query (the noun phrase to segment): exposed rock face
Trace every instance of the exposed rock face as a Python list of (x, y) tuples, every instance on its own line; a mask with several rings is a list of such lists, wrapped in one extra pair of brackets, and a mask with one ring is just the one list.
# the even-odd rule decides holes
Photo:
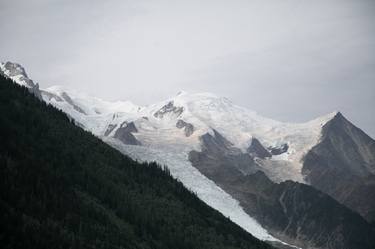
[(271, 181), (258, 167), (249, 154), (245, 155), (237, 149), (228, 141), (215, 130), (214, 135), (206, 134), (201, 137), (202, 152), (191, 151), (188, 158), (198, 170), (239, 201), (244, 210), (257, 220), (274, 235), (289, 243), (305, 248), (337, 249), (348, 248), (372, 248), (375, 244), (375, 234), (371, 227), (362, 217), (336, 201), (332, 198), (310, 186), (289, 181), (278, 184)]
[(361, 130), (356, 127), (339, 113), (323, 127), (322, 137), (321, 142), (309, 151), (305, 157), (302, 171), (306, 179), (311, 185), (324, 192), (327, 193), (340, 202), (352, 209), (358, 212), (370, 222), (375, 222), (375, 141), (368, 136)]
[(180, 119), (179, 119), (176, 124), (176, 127), (180, 129), (185, 127), (186, 126), (186, 122)]
[[(246, 154), (236, 148), (217, 131), (201, 136), (202, 152), (190, 152), (189, 158), (194, 166), (228, 193), (238, 200), (247, 212), (255, 217), (274, 234), (287, 241), (301, 245), (305, 248), (368, 248), (373, 245), (369, 239), (375, 237), (368, 232), (368, 225), (364, 225), (363, 219), (348, 212), (344, 205), (358, 212), (369, 221), (374, 221), (375, 192), (374, 163), (374, 141), (339, 115), (338, 115), (324, 126), (321, 142), (305, 155), (302, 171), (305, 177), (290, 170), (295, 162), (275, 157), (295, 147), (293, 140), (304, 139), (304, 131), (295, 133), (293, 139), (288, 140), (283, 137), (276, 141), (289, 141), (289, 144), (265, 148), (257, 139), (253, 140)], [(202, 125), (187, 128), (189, 123), (182, 120), (187, 117), (183, 106), (189, 106), (189, 113), (203, 121), (205, 128), (214, 127), (223, 128), (223, 134), (235, 133), (244, 122), (246, 134), (258, 134), (260, 141), (267, 141), (274, 138), (262, 133), (257, 133), (252, 126), (246, 124), (249, 120), (240, 116), (248, 113), (233, 107), (227, 100), (206, 95), (202, 98), (195, 95), (192, 99), (177, 98), (173, 101), (156, 104), (162, 108), (156, 111), (152, 108), (137, 114), (138, 121), (152, 125), (154, 120), (150, 114), (159, 119), (165, 118), (168, 124), (168, 129), (155, 128), (155, 133), (164, 132), (162, 137), (168, 137), (169, 128), (179, 127), (188, 136)], [(51, 103), (63, 106), (66, 102), (73, 106), (74, 97), (65, 96), (58, 92), (40, 91), (37, 84), (31, 81), (22, 67), (14, 63), (0, 64), (0, 72), (37, 95), (41, 92), (45, 100), (56, 99)], [(112, 120), (106, 119), (103, 124), (109, 124), (104, 132), (101, 126), (94, 134), (98, 135), (113, 136), (126, 144), (140, 145), (136, 135), (137, 129), (133, 122), (114, 125), (123, 111), (115, 109)], [(68, 108), (68, 117), (85, 117), (77, 125), (87, 129), (92, 120), (89, 115), (84, 115), (84, 110), (91, 114), (92, 107), (76, 103), (78, 108)], [(141, 136), (150, 148), (158, 146), (160, 134), (152, 135), (142, 133)], [(286, 179), (303, 182), (304, 180), (325, 193), (314, 190), (311, 186), (307, 186), (290, 182), (282, 183)], [(313, 127), (307, 126), (306, 131), (318, 129), (333, 116), (329, 114), (329, 119), (320, 119), (319, 124)], [(273, 124), (254, 117), (254, 121), (260, 124), (253, 127), (273, 126)], [(274, 155), (276, 160), (261, 160)], [(327, 197), (327, 193), (342, 204)], [(135, 116), (125, 117), (134, 120)], [(99, 115), (99, 110), (93, 109)], [(238, 138), (244, 134), (238, 133)], [(190, 142), (195, 139), (185, 139)]]
[(85, 115), (87, 115), (87, 114), (82, 108), (75, 104), (75, 103), (71, 98), (66, 92), (62, 92), (61, 95), (61, 97), (55, 94), (51, 93), (47, 91), (41, 90), (41, 94), (46, 100), (50, 101), (53, 99), (54, 99), (59, 102), (65, 101), (69, 104), (77, 111)]
[(184, 128), (185, 136), (188, 137), (193, 134), (194, 130), (194, 126), (191, 124), (184, 121), (180, 119), (179, 119), (176, 124), (176, 127), (180, 129)]
[(163, 118), (166, 114), (171, 113), (178, 117), (179, 116), (183, 113), (184, 109), (183, 107), (178, 107), (174, 106), (174, 102), (172, 101), (170, 101), (159, 110), (153, 114), (157, 118)]
[(244, 191), (241, 194), (243, 199), (252, 194), (257, 197), (252, 200), (255, 202), (247, 206), (251, 208), (255, 206), (254, 211), (255, 217), (268, 228), (274, 234), (279, 236), (286, 241), (304, 248), (373, 248), (375, 245), (375, 234), (372, 227), (361, 216), (342, 205), (327, 195), (307, 185), (302, 184), (290, 181), (283, 182), (279, 184), (271, 183), (264, 179), (265, 175), (258, 174), (248, 177), (236, 188)]
[(54, 99), (59, 102), (61, 102), (64, 100), (61, 97), (55, 94), (51, 93), (47, 91), (41, 90), (41, 93), (43, 97), (49, 101), (52, 101), (50, 100)]
[[(201, 142), (202, 146), (202, 152), (198, 152), (194, 151), (190, 152), (189, 158), (193, 163), (194, 165), (197, 164), (209, 171), (214, 170), (215, 172), (215, 167), (219, 167), (223, 170), (222, 175), (218, 176), (224, 180), (230, 180), (226, 177), (234, 174), (243, 175), (247, 175), (255, 172), (258, 170), (258, 166), (250, 155), (246, 153), (242, 153), (240, 149), (236, 148), (227, 140), (219, 133), (215, 130), (213, 130), (214, 134), (212, 135), (208, 133), (200, 137)], [(228, 174), (224, 172), (228, 170)]]
[(289, 147), (288, 144), (282, 144), (282, 145), (275, 147), (268, 147), (268, 149), (272, 155), (279, 155), (284, 153), (288, 151)]
[(104, 134), (104, 136), (106, 136), (110, 135), (110, 134), (117, 126), (117, 124), (109, 124)]
[(67, 93), (63, 92), (61, 95), (62, 98), (68, 103), (77, 111), (85, 115), (87, 115), (85, 111), (74, 103), (74, 102)]
[(24, 86), (28, 88), (30, 92), (34, 94), (35, 96), (41, 100), (42, 100), (42, 97), (39, 89), (39, 85), (38, 84), (33, 82), (27, 75), (25, 69), (20, 65), (16, 63), (8, 62), (0, 64), (0, 74), (10, 78), (15, 81), (19, 84)]
[(127, 131), (128, 132), (137, 133), (138, 131), (138, 130), (135, 125), (134, 122), (125, 122), (127, 121), (123, 122), (120, 126), (120, 128), (121, 128)]
[(9, 77), (19, 76), (20, 81), (22, 81), (29, 87), (34, 87), (35, 84), (34, 83), (27, 75), (25, 70), (21, 65), (14, 63), (10, 62), (6, 62), (4, 65), (5, 71), (6, 69), (5, 75)]
[(247, 152), (253, 157), (263, 158), (262, 159), (269, 157), (272, 157), (271, 153), (265, 149), (261, 143), (260, 143), (258, 139), (254, 138), (251, 141), (251, 143), (247, 150)]
[(133, 121), (129, 123), (127, 122), (123, 122), (120, 127), (115, 131), (114, 138), (119, 139), (122, 143), (132, 145), (141, 145), (141, 144), (132, 133), (134, 133), (138, 132), (138, 131)]

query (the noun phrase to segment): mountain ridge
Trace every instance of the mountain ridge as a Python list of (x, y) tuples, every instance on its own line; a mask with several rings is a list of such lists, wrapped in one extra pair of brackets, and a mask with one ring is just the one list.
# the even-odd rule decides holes
[(88, 132), (76, 126), (66, 114), (38, 99), (23, 86), (18, 86), (11, 80), (0, 75), (0, 135), (1, 139), (0, 148), (0, 219), (1, 223), (0, 242), (4, 248), (83, 248), (136, 249), (201, 248), (234, 249), (247, 248), (272, 249), (269, 245), (258, 240), (202, 201), (189, 191), (164, 168), (154, 163), (139, 163), (122, 154)]
[[(205, 170), (215, 173), (214, 164), (209, 163), (205, 166), (204, 161), (199, 161), (207, 155), (213, 153), (222, 160), (215, 164), (226, 163), (227, 175), (233, 174), (240, 179), (262, 172), (266, 175), (255, 181), (262, 185), (270, 181), (276, 192), (281, 191), (281, 186), (294, 187), (288, 184), (276, 185), (291, 180), (297, 182), (298, 188), (304, 190), (303, 184), (307, 184), (324, 192), (346, 206), (359, 213), (371, 222), (375, 205), (366, 199), (369, 193), (374, 193), (372, 186), (368, 189), (367, 184), (372, 182), (372, 170), (366, 184), (361, 184), (363, 177), (352, 178), (353, 172), (348, 171), (343, 180), (339, 180), (343, 171), (329, 171), (323, 184), (319, 184), (319, 177), (314, 177), (319, 172), (325, 172), (320, 165), (327, 165), (334, 168), (340, 167), (336, 159), (344, 155), (347, 151), (340, 149), (334, 160), (327, 159), (323, 151), (337, 151), (340, 139), (346, 136), (350, 142), (354, 137), (346, 131), (358, 129), (343, 117), (341, 113), (336, 111), (304, 123), (285, 123), (262, 117), (255, 112), (236, 105), (228, 99), (207, 93), (191, 94), (184, 92), (166, 100), (144, 107), (137, 106), (133, 104), (118, 104), (116, 108), (112, 107), (107, 102), (78, 94), (68, 92), (59, 88), (51, 88), (49, 92), (41, 89), (42, 99), (66, 113), (82, 127), (131, 157), (141, 161), (155, 161), (168, 166), (175, 177), (181, 180), (184, 185), (198, 194), (199, 198), (205, 201), (251, 233), (258, 234), (259, 238), (270, 236), (257, 232), (264, 228), (248, 227), (243, 221), (243, 210), (256, 217), (276, 236), (292, 243), (296, 243), (305, 247), (320, 245), (320, 249), (329, 246), (330, 240), (305, 238), (300, 240), (295, 233), (281, 233), (274, 228), (281, 224), (269, 223), (251, 210), (252, 203), (242, 197), (241, 186), (227, 186), (219, 183), (222, 178), (214, 174), (208, 174)], [(201, 188), (211, 181), (215, 182), (220, 188), (230, 192), (232, 198), (241, 203), (235, 204), (220, 192), (207, 193)], [(344, 132), (334, 135), (334, 142), (327, 142), (327, 127), (336, 122), (347, 128)], [(375, 155), (370, 148), (372, 138), (366, 135), (370, 142), (364, 142), (367, 138), (359, 137), (361, 151), (369, 150), (370, 155)], [(353, 189), (353, 196), (360, 195), (347, 203), (341, 196)], [(220, 143), (212, 150), (204, 151), (206, 142)], [(366, 156), (361, 152), (356, 157), (363, 161)], [(333, 184), (338, 184), (334, 188), (337, 192), (329, 192)], [(255, 194), (261, 197), (265, 193), (257, 190)], [(291, 203), (290, 208), (302, 208)], [(339, 245), (335, 242), (336, 248), (342, 248), (343, 244)], [(234, 209), (237, 212), (235, 216), (231, 215)], [(318, 192), (313, 192), (313, 196), (319, 196)], [(324, 216), (325, 209), (319, 211)], [(191, 178), (194, 174), (200, 177)], [(225, 198), (225, 203), (219, 200)], [(337, 206), (340, 210), (345, 208)], [(310, 200), (304, 200), (307, 204)], [(229, 210), (230, 205), (233, 209)]]

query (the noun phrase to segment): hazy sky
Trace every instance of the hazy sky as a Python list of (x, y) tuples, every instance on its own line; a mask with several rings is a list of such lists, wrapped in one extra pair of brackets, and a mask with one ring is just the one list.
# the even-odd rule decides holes
[(203, 0), (80, 0), (0, 0), (0, 61), (12, 61), (20, 63), (26, 68), (30, 76), (44, 88), (53, 85), (63, 85), (108, 100), (129, 100), (142, 105), (149, 104), (174, 95), (181, 90), (192, 92), (211, 92), (230, 98), (236, 103), (256, 111), (265, 116), (284, 121), (305, 121), (338, 109), (359, 127), (375, 138), (375, 0), (217, 0), (213, 1)]

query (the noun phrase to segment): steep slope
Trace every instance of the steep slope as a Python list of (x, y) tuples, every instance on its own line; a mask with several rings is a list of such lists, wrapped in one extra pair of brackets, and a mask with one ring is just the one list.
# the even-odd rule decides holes
[[(236, 200), (216, 186), (213, 182), (201, 174), (192, 166), (188, 159), (188, 153), (193, 148), (198, 148), (199, 144), (196, 134), (188, 138), (184, 132), (174, 122), (170, 125), (158, 117), (169, 118), (168, 107), (163, 108), (163, 104), (158, 105), (147, 108), (137, 106), (129, 102), (119, 102), (112, 103), (59, 87), (52, 87), (40, 91), (44, 101), (53, 105), (67, 113), (74, 120), (75, 124), (87, 130), (100, 137), (109, 144), (135, 159), (139, 161), (148, 162), (156, 161), (162, 165), (167, 165), (174, 177), (178, 179), (188, 188), (198, 194), (198, 197), (206, 202), (249, 232), (261, 240), (278, 241), (265, 230), (253, 219), (245, 213)], [(128, 146), (127, 145), (142, 144), (148, 147)], [(157, 113), (158, 119), (154, 114), (160, 109), (164, 110)], [(173, 110), (173, 105), (169, 105), (169, 109)], [(179, 138), (188, 139), (179, 142)], [(145, 116), (149, 112), (149, 118)], [(20, 67), (18, 64), (13, 67)], [(141, 143), (138, 139), (143, 139)]]
[[(364, 225), (360, 217), (350, 214), (347, 209), (326, 196), (321, 199), (328, 203), (316, 207), (316, 211), (304, 209), (304, 204), (319, 198), (322, 193), (314, 190), (308, 186), (297, 184), (297, 188), (306, 191), (311, 191), (313, 200), (305, 199), (300, 203), (291, 203), (290, 208), (316, 213), (313, 217), (309, 213), (294, 216), (293, 212), (284, 213), (283, 220), (292, 219), (290, 230), (276, 219), (268, 220), (281, 207), (276, 201), (271, 201), (272, 205), (263, 208), (268, 214), (262, 213), (262, 209), (252, 207), (266, 195), (261, 191), (252, 192), (255, 197), (251, 198), (243, 191), (240, 179), (256, 175), (259, 170), (266, 174), (251, 185), (248, 181), (245, 186), (250, 189), (256, 189), (256, 184), (267, 185), (271, 181), (273, 192), (281, 193), (291, 190), (295, 187), (282, 183), (289, 180), (310, 185), (324, 192), (371, 221), (374, 214), (373, 195), (374, 175), (373, 164), (375, 153), (373, 149), (373, 140), (358, 130), (337, 111), (305, 123), (294, 124), (280, 122), (262, 117), (254, 112), (235, 105), (230, 100), (208, 93), (189, 94), (183, 92), (167, 100), (148, 106), (138, 106), (128, 102), (108, 102), (66, 89), (54, 87), (40, 91), (43, 100), (62, 110), (75, 120), (76, 124), (91, 132), (123, 153), (143, 162), (155, 161), (168, 167), (172, 175), (178, 179), (188, 188), (196, 193), (198, 197), (262, 240), (276, 240), (252, 218), (255, 218), (278, 238), (307, 247), (314, 246), (321, 248), (339, 248), (357, 244), (355, 233), (347, 233), (339, 229), (362, 224), (357, 228), (365, 234), (369, 234), (368, 224)], [(311, 220), (300, 223), (297, 218), (328, 217), (329, 210), (345, 215), (330, 224), (322, 220), (318, 225)], [(344, 238), (341, 243), (331, 240), (329, 236)], [(372, 244), (364, 238), (363, 246)], [(328, 210), (321, 208), (327, 206), (332, 208)], [(2, 73), (9, 75), (9, 70)], [(316, 238), (314, 232), (320, 235)]]
[(5, 62), (7, 63), (0, 63), (0, 75), (6, 76), (7, 77), (11, 79), (18, 84), (26, 87), (36, 96), (40, 99), (41, 99), (41, 94), (39, 90), (39, 85), (31, 80), (26, 73), (25, 69), (20, 65), (15, 63), (9, 62)]
[(201, 138), (203, 147), (201, 152), (195, 151), (190, 152), (189, 157), (193, 164), (200, 172), (213, 181), (225, 191), (238, 200), (247, 213), (256, 218), (270, 233), (284, 241), (303, 248), (333, 248), (337, 249), (348, 248), (373, 248), (375, 244), (375, 233), (370, 225), (359, 215), (342, 205), (326, 194), (316, 190), (310, 186), (296, 182), (288, 181), (277, 184), (271, 181), (263, 172), (259, 171), (259, 166), (249, 158), (248, 154), (242, 153), (236, 150), (216, 131), (214, 135), (207, 134)]
[[(320, 139), (322, 126), (336, 114), (333, 113), (304, 124), (295, 124), (283, 123), (262, 117), (253, 112), (235, 105), (227, 99), (206, 93), (194, 94), (182, 93), (172, 98), (150, 106), (134, 108), (125, 108), (121, 109), (109, 108), (110, 112), (100, 112), (96, 111), (103, 101), (92, 98), (83, 97), (69, 90), (51, 88), (42, 92), (43, 98), (46, 102), (50, 103), (67, 113), (88, 130), (99, 136), (113, 137), (123, 123), (134, 123), (138, 130), (137, 134), (132, 133), (140, 144), (155, 147), (177, 145), (190, 149), (200, 149), (200, 137), (208, 132), (216, 130), (225, 137), (239, 149), (246, 151), (251, 144), (252, 138), (256, 139), (273, 154), (268, 160), (264, 160), (260, 164), (273, 180), (278, 182), (290, 179), (301, 182), (305, 182), (302, 173), (302, 158)], [(269, 172), (274, 164), (282, 164), (283, 170), (275, 172)], [(70, 96), (72, 103), (64, 100), (64, 96)]]
[(216, 211), (205, 204), (159, 167), (155, 164), (140, 164), (124, 156), (95, 137), (74, 125), (65, 114), (43, 103), (29, 93), (27, 89), (16, 85), (10, 80), (0, 76), (0, 189), (0, 218), (1, 222), (0, 241), (3, 248), (231, 248), (272, 248), (266, 244), (256, 239)]
[(358, 212), (369, 221), (375, 221), (375, 141), (368, 136), (361, 130), (352, 124), (339, 113), (323, 127), (321, 141), (308, 152), (304, 159), (303, 172), (308, 182), (313, 186), (329, 194), (336, 199), (350, 208)]

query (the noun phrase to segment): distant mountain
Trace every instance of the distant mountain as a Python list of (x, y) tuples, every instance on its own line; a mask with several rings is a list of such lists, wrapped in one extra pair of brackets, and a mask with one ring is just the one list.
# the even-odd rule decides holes
[[(375, 238), (373, 229), (368, 222), (373, 222), (375, 206), (373, 195), (374, 177), (374, 140), (344, 118), (340, 112), (334, 112), (305, 123), (285, 123), (262, 117), (254, 112), (236, 105), (229, 100), (209, 93), (190, 94), (183, 92), (167, 100), (148, 106), (138, 106), (129, 102), (108, 102), (66, 89), (59, 87), (54, 87), (38, 91), (44, 101), (64, 111), (76, 124), (98, 136), (104, 141), (129, 156), (140, 161), (155, 161), (168, 167), (172, 175), (179, 179), (185, 186), (197, 193), (198, 197), (260, 239), (273, 240), (280, 239), (304, 248), (373, 248)], [(10, 75), (9, 70), (2, 73), (22, 85), (26, 84), (18, 78)], [(328, 216), (335, 219), (326, 221)], [(19, 64), (12, 67), (7, 68), (18, 68)], [(253, 218), (261, 224), (262, 228)]]
[(358, 212), (370, 222), (375, 222), (375, 141), (358, 128), (351, 124), (340, 112), (336, 116), (324, 125), (320, 141), (305, 155), (302, 171), (306, 179), (311, 185), (324, 192), (327, 193), (348, 207)]
[(196, 168), (207, 177), (232, 196), (238, 200), (247, 213), (254, 217), (274, 236), (290, 244), (305, 248), (371, 248), (375, 245), (374, 230), (360, 215), (340, 204), (332, 198), (308, 185), (290, 181), (284, 181), (280, 183), (274, 183), (266, 176), (253, 158), (247, 153), (241, 152), (215, 130), (214, 135), (207, 134), (202, 137), (202, 151), (191, 151), (188, 158)]
[(115, 150), (91, 134), (78, 127), (63, 113), (39, 100), (24, 87), (13, 84), (12, 80), (0, 75), (0, 219), (1, 223), (0, 242), (2, 248), (126, 248), (132, 249), (218, 248), (254, 248), (271, 249), (271, 246), (257, 239), (200, 200), (169, 174), (168, 170), (164, 170), (155, 163), (138, 163)]
[(15, 63), (9, 62), (5, 62), (7, 63), (0, 63), (0, 75), (6, 76), (7, 77), (18, 83), (18, 84), (26, 87), (40, 99), (41, 99), (41, 95), (39, 89), (39, 85), (31, 80), (26, 73), (25, 69), (20, 65)]

